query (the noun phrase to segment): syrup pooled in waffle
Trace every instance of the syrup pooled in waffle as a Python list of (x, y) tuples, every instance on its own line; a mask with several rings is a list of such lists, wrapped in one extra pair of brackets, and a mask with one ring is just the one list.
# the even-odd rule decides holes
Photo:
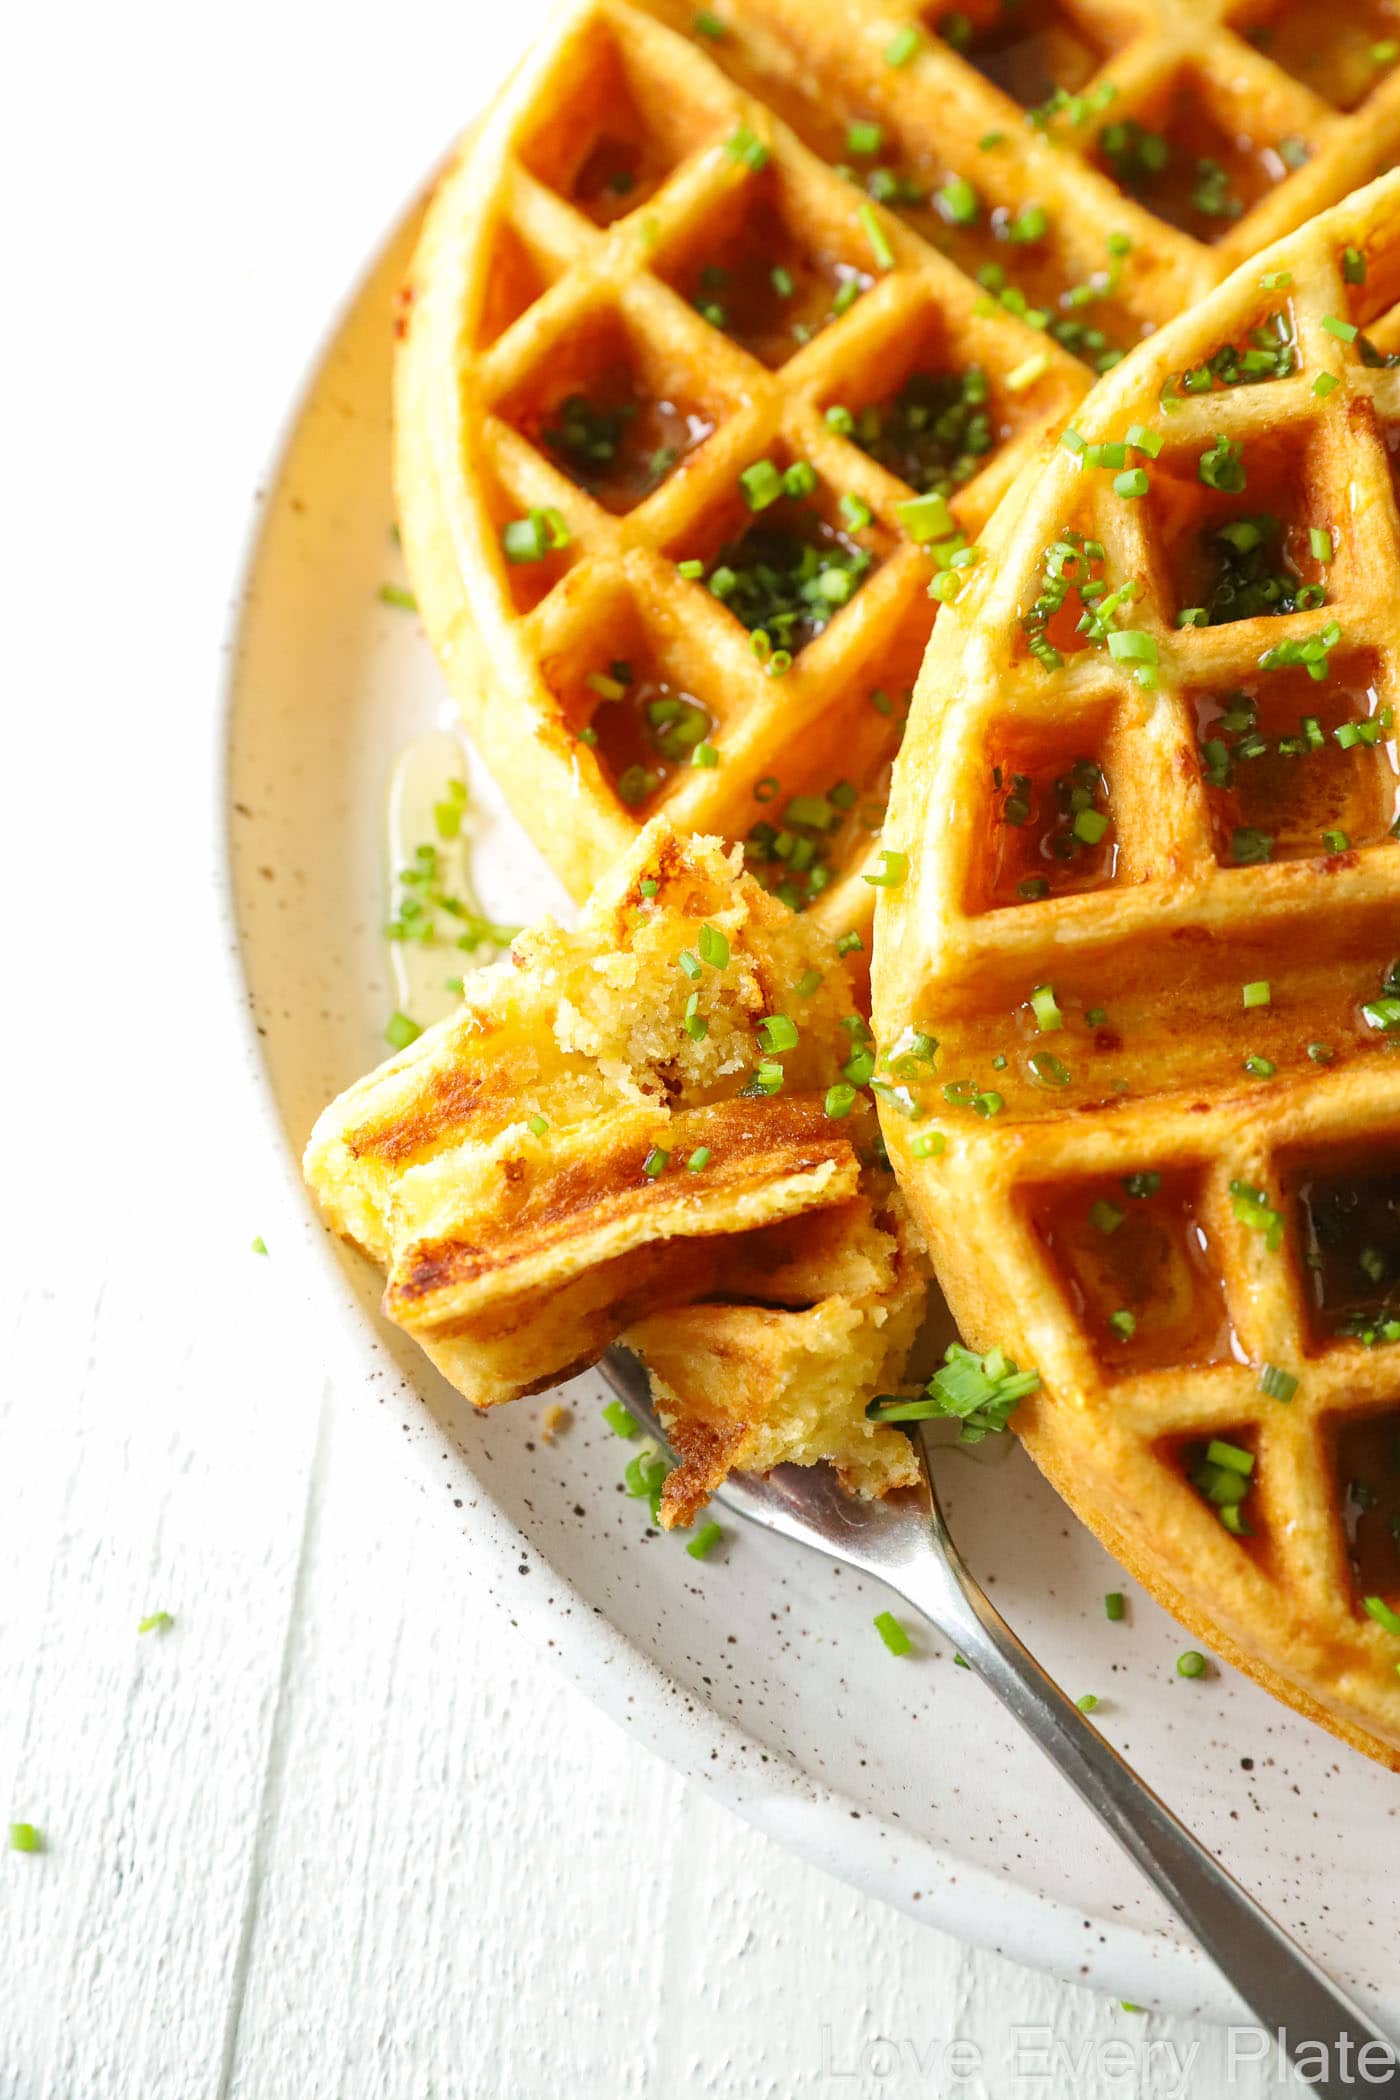
[(905, 706), (935, 609), (926, 588), (1099, 371), (1262, 245), (1387, 164), (1400, 145), (1400, 0), (1341, 0), (1328, 8), (1239, 0), (972, 0), (963, 8), (869, 0), (596, 0), (571, 8), (464, 146), (434, 201), (398, 316), (397, 473), (404, 543), (426, 625), (476, 739), (537, 845), (579, 899), (658, 809), (677, 825), (742, 839), (757, 877), (841, 935), (864, 937), (871, 910), (870, 865)]
[(875, 948), (875, 1031), (905, 1090), (881, 1099), (887, 1142), (958, 1322), (977, 1347), (1000, 1342), (1044, 1381), (1016, 1420), (1040, 1466), (1129, 1569), (1220, 1652), (1372, 1754), (1400, 1763), (1400, 731), (1400, 507), (1400, 174), (1390, 174), (1264, 253), (1098, 384), (1049, 458), (1007, 502), (929, 650), (895, 779)]
[(330, 1224), (388, 1272), (384, 1310), (477, 1407), (544, 1389), (588, 1365), (619, 1337), (655, 1368), (657, 1401), (681, 1459), (660, 1498), (663, 1522), (687, 1521), (729, 1468), (831, 1460), (856, 1492), (878, 1494), (915, 1477), (909, 1445), (899, 1432), (867, 1421), (867, 1401), (898, 1377), (922, 1313), (925, 1283), (914, 1235), (888, 1168), (874, 1163), (877, 1135), (869, 1103), (840, 1075), (866, 1025), (853, 1015), (853, 985), (825, 939), (740, 875), (735, 852), (710, 839), (679, 840), (659, 819), (587, 905), (575, 934), (546, 924), (518, 938), (509, 960), (469, 977), (462, 1007), (342, 1095), (319, 1119), (306, 1152), (306, 1175)]

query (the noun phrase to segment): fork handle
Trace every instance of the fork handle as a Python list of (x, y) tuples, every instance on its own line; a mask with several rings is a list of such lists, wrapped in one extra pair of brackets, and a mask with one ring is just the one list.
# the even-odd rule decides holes
[[(957, 1647), (1162, 1894), (1266, 2030), (1281, 2037), (1287, 2052), (1326, 2100), (1354, 2100), (1358, 2091), (1400, 2100), (1400, 2058), (1392, 2044), (1171, 1812), (1044, 1671), (994, 1608), (957, 1553), (939, 1514), (934, 1517), (942, 1554), (881, 1572), (882, 1577)], [(1326, 2064), (1325, 2074), (1313, 2075), (1309, 2067)]]

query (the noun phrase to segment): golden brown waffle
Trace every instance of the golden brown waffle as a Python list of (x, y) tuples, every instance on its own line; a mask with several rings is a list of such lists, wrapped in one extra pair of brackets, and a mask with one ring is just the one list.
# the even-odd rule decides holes
[[(1387, 42), (1400, 28), (1395, 0), (1273, 7), (1256, 0), (975, 0), (963, 9), (862, 0), (655, 0), (647, 7), (596, 0), (569, 10), (466, 144), (438, 193), (403, 298), (397, 396), (399, 498), (406, 551), (428, 630), (486, 758), (547, 859), (580, 899), (658, 808), (679, 827), (754, 839), (750, 865), (840, 934), (867, 927), (871, 893), (860, 877), (881, 819), (890, 759), (931, 618), (929, 554), (899, 517), (915, 486), (952, 471), (952, 523), (975, 533), (1045, 428), (1061, 422), (1099, 365), (1176, 313), (1254, 250), (1387, 164), (1400, 141), (1400, 77)], [(747, 628), (706, 587), (717, 561), (778, 521), (792, 538), (871, 557), (864, 579), (778, 679), (754, 656)], [(957, 386), (970, 367), (985, 378), (985, 450), (910, 451), (896, 402), (912, 375)], [(758, 461), (816, 470), (816, 495), (752, 515), (738, 477)], [(874, 458), (827, 419), (882, 417)], [(577, 395), (621, 420), (609, 426), (564, 411)], [(818, 798), (815, 823), (787, 819), (792, 797)], [(542, 558), (507, 562), (501, 535), (515, 521), (514, 543)], [(718, 756), (713, 769), (691, 764), (696, 736)], [(1055, 84), (1060, 107), (1027, 115)]]
[[(592, 1363), (619, 1335), (662, 1368), (659, 1397), (686, 1461), (664, 1513), (689, 1516), (731, 1465), (833, 1459), (861, 1492), (880, 1492), (913, 1477), (906, 1440), (865, 1420), (865, 1403), (899, 1372), (922, 1308), (924, 1285), (912, 1232), (888, 1170), (865, 1162), (875, 1151), (874, 1117), (849, 1085), (843, 1114), (826, 1097), (851, 1049), (852, 984), (827, 942), (739, 873), (738, 856), (713, 840), (680, 840), (658, 820), (590, 901), (576, 934), (546, 924), (518, 938), (509, 961), (469, 978), (462, 1008), (338, 1098), (319, 1119), (306, 1152), (306, 1175), (331, 1225), (388, 1271), (384, 1308), (467, 1398), (482, 1407), (547, 1387)], [(791, 1366), (805, 1354), (813, 1376), (797, 1380)]]
[[(964, 1334), (1037, 1367), (1045, 1384), (1016, 1419), (1036, 1460), (1116, 1555), (1215, 1649), (1373, 1755), (1400, 1762), (1400, 1000), (1386, 982), (1400, 950), (1400, 773), (1397, 769), (1400, 375), (1385, 359), (1400, 340), (1400, 173), (1379, 181), (1260, 256), (1099, 383), (1058, 446), (1015, 487), (928, 652), (896, 777), (885, 841), (909, 866), (876, 915), (876, 1039), (901, 1051), (907, 1115), (882, 1111), (888, 1145)], [(1221, 378), (1262, 328), (1278, 373), (1275, 313), (1285, 314), (1293, 371), (1229, 386)], [(908, 1055), (909, 1028), (939, 1039), (935, 1062)]]

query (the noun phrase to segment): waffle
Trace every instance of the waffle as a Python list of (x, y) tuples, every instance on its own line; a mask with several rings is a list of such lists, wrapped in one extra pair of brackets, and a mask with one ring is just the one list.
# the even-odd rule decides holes
[[(1354, 0), (1330, 10), (1239, 0), (988, 0), (917, 10), (878, 0), (653, 0), (645, 7), (595, 0), (569, 9), (459, 153), (433, 204), (398, 312), (397, 479), (404, 544), (429, 634), (479, 746), (544, 855), (579, 900), (659, 809), (677, 825), (745, 840), (752, 872), (842, 936), (865, 937), (890, 762), (935, 607), (925, 587), (1103, 367), (1278, 235), (1387, 165), (1400, 145), (1400, 79), (1387, 40), (1400, 29), (1396, 0)], [(739, 477), (797, 467), (796, 492), (755, 513)], [(788, 580), (816, 561), (818, 596), (771, 633), (761, 618), (791, 608)], [(715, 577), (766, 569), (786, 586), (716, 595)]]
[(907, 1117), (880, 1105), (890, 1154), (929, 1242), (955, 1317), (976, 1347), (1000, 1343), (1044, 1380), (1016, 1422), (1039, 1465), (1115, 1554), (1203, 1639), (1280, 1695), (1371, 1754), (1400, 1766), (1400, 1434), (1400, 763), (1397, 759), (1400, 394), (1400, 174), (1388, 175), (1264, 253), (1101, 381), (1059, 443), (1010, 493), (956, 602), (942, 614), (921, 677), (884, 834), (896, 879), (876, 915), (876, 1038), (897, 1056), (911, 1026), (939, 1042), (935, 1062), (902, 1059)]
[(851, 985), (829, 944), (741, 875), (738, 853), (712, 840), (679, 840), (659, 818), (588, 904), (577, 934), (547, 924), (518, 938), (509, 960), (469, 978), (462, 1007), (332, 1103), (312, 1131), (304, 1171), (330, 1224), (388, 1272), (383, 1309), (478, 1408), (544, 1389), (592, 1363), (619, 1336), (661, 1368), (658, 1398), (686, 1461), (666, 1490), (663, 1521), (687, 1521), (730, 1465), (833, 1459), (858, 1491), (876, 1493), (913, 1477), (907, 1442), (866, 1420), (865, 1403), (899, 1370), (921, 1313), (924, 1285), (914, 1237), (888, 1170), (875, 1164), (874, 1116), (847, 1084), (844, 1114), (826, 1093), (850, 1055)]

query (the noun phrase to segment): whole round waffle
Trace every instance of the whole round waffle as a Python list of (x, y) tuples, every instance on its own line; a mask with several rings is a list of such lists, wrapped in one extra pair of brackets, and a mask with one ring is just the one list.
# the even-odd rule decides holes
[(1216, 1650), (1371, 1754), (1400, 1765), (1400, 762), (1397, 756), (1400, 392), (1400, 174), (1388, 175), (1267, 251), (1102, 380), (1058, 443), (1013, 489), (931, 642), (893, 787), (875, 951), (875, 1029), (894, 1088), (881, 1098), (887, 1144), (965, 1336), (1039, 1368), (1044, 1386), (1016, 1420), (1037, 1462), (1118, 1557)]
[(869, 864), (905, 706), (936, 605), (926, 595), (1048, 427), (1058, 427), (1093, 376), (1254, 250), (1385, 165), (1400, 143), (1400, 11), (1388, 0), (1321, 9), (1248, 0), (988, 0), (916, 10), (870, 0), (590, 0), (570, 8), (466, 144), (440, 187), (402, 299), (397, 397), (399, 499), (405, 546), (426, 625), (480, 747), (539, 846), (578, 898), (661, 807), (679, 827), (745, 839), (751, 869), (796, 905), (814, 904), (836, 934), (862, 936), (870, 911)]

